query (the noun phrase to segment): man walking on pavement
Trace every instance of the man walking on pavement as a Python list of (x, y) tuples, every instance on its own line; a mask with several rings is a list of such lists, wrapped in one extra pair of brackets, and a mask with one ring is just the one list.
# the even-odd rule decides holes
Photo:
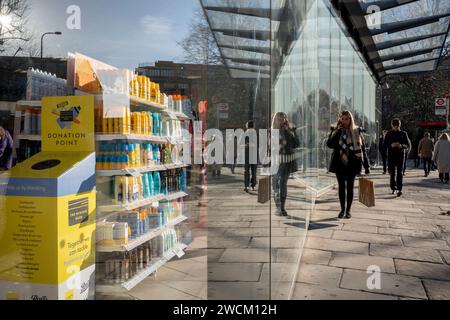
[(402, 195), (403, 183), (403, 170), (405, 158), (405, 151), (411, 148), (410, 141), (406, 132), (401, 130), (401, 121), (398, 119), (393, 119), (391, 122), (392, 130), (387, 133), (384, 140), (383, 147), (387, 151), (388, 161), (388, 168), (390, 175), (390, 186), (393, 195), (397, 189), (397, 197), (400, 197)]
[(423, 159), (424, 170), (425, 172), (425, 176), (426, 178), (429, 174), (431, 170), (432, 164), (432, 160), (434, 147), (434, 143), (433, 142), (430, 138), (430, 133), (426, 132), (423, 138), (420, 140), (418, 148), (418, 152), (419, 156)]

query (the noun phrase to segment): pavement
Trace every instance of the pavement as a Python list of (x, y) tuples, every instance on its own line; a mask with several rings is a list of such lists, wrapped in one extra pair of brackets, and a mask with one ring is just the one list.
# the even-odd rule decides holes
[[(383, 175), (378, 171), (368, 177), (375, 182), (376, 207), (368, 208), (355, 200), (352, 210), (353, 219), (336, 219), (339, 208), (337, 190), (330, 192), (316, 200), (315, 209), (311, 217), (307, 238), (292, 299), (380, 299), (384, 300), (423, 299), (437, 300), (450, 298), (450, 215), (445, 214), (450, 210), (450, 185), (440, 184), (435, 171), (426, 179), (422, 170), (413, 169), (407, 171), (404, 181), (403, 196), (399, 198), (389, 192), (389, 175)], [(375, 266), (379, 272), (379, 286), (373, 287), (367, 284), (369, 277), (373, 275), (367, 271), (370, 266)]]
[(257, 192), (244, 193), (242, 170), (238, 169), (234, 175), (225, 167), (220, 177), (208, 176), (206, 189), (199, 188), (189, 201), (192, 215), (193, 243), (182, 258), (173, 260), (128, 293), (102, 297), (114, 299), (178, 299), (182, 300), (213, 299), (251, 300), (258, 299), (358, 299), (369, 300), (450, 299), (450, 215), (445, 214), (450, 210), (450, 185), (440, 184), (435, 171), (425, 179), (422, 170), (412, 169), (408, 170), (404, 180), (403, 196), (399, 198), (391, 194), (388, 185), (390, 177), (375, 169), (369, 177), (375, 183), (376, 207), (368, 208), (358, 202), (358, 184), (355, 188), (355, 197), (351, 219), (338, 219), (339, 205), (336, 189), (328, 190), (317, 198), (318, 193), (297, 179), (290, 179), (287, 206), (289, 217), (276, 217), (273, 203), (261, 204), (257, 202)]

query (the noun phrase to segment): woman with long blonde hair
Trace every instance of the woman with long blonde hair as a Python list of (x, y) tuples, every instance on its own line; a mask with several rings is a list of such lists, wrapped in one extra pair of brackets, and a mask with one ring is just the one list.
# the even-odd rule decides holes
[(287, 184), (289, 176), (292, 172), (295, 172), (296, 168), (295, 149), (299, 147), (299, 140), (296, 133), (296, 128), (290, 125), (287, 115), (283, 112), (276, 112), (272, 119), (271, 130), (279, 130), (279, 165), (277, 173), (273, 176), (272, 183), (277, 211), (276, 215), (283, 216), (287, 216), (287, 212), (285, 208), (285, 205), (287, 197)]
[(439, 178), (441, 182), (448, 184), (450, 179), (450, 142), (449, 137), (447, 133), (442, 133), (438, 141), (435, 146), (434, 151), (433, 160), (437, 165), (439, 174)]
[[(352, 112), (345, 110), (340, 113), (335, 127), (332, 128), (326, 145), (333, 150), (332, 157), (330, 163), (329, 171), (336, 174), (339, 187), (339, 197), (341, 209), (338, 218), (351, 218), (350, 212), (354, 195), (354, 183), (356, 176), (361, 172), (364, 160), (364, 140), (362, 136), (362, 129), (355, 125)], [(346, 206), (347, 199), (347, 208)]]

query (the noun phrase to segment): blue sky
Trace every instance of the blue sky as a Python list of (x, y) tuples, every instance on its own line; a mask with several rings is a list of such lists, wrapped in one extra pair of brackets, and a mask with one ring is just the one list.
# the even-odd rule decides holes
[[(52, 31), (63, 31), (63, 36), (48, 35), (44, 41), (44, 56), (66, 57), (68, 52), (79, 52), (118, 67), (133, 68), (143, 62), (153, 62), (157, 60), (180, 60), (182, 53), (176, 43), (185, 37), (188, 32), (190, 22), (193, 17), (194, 12), (199, 6), (199, 0), (55, 0), (28, 0), (31, 6), (29, 21), (29, 27), (34, 32), (38, 45), (42, 33)], [(71, 5), (78, 5), (81, 10), (81, 30), (69, 30), (66, 26), (66, 22), (69, 17), (65, 10)]]

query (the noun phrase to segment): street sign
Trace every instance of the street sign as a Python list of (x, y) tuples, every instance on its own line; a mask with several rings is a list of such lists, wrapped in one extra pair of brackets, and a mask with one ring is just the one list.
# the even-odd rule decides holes
[(447, 99), (445, 98), (436, 98), (435, 101), (435, 115), (447, 115)]
[(217, 104), (218, 115), (219, 119), (228, 119), (229, 115), (229, 104), (225, 103), (219, 103), (221, 104)]

